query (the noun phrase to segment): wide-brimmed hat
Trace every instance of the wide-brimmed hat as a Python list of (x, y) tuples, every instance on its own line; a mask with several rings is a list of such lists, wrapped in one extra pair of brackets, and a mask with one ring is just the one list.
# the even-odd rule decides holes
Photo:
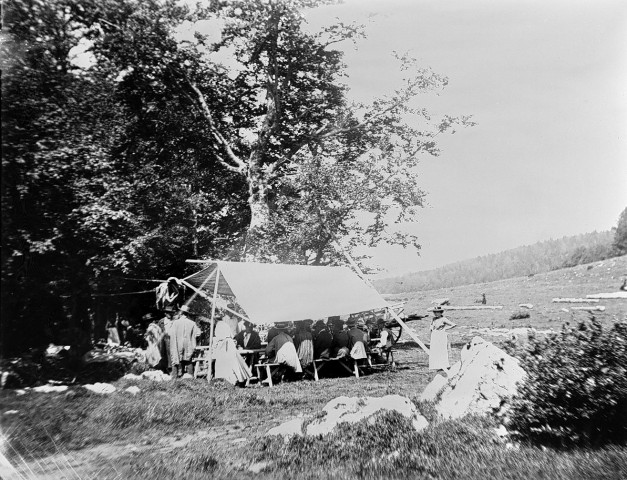
[(355, 326), (357, 323), (357, 319), (353, 317), (351, 318), (350, 318), (346, 321), (346, 325), (350, 327)]
[(441, 306), (438, 306), (434, 307), (432, 311), (434, 312), (432, 313), (442, 313), (444, 312), (443, 308), (439, 307)]

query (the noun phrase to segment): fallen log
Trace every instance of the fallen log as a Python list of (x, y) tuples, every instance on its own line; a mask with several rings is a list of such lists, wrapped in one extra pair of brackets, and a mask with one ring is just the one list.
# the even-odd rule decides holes
[[(492, 310), (499, 310), (503, 309), (503, 306), (489, 306), (485, 305), (475, 306), (477, 305), (469, 306), (455, 306), (443, 305), (438, 307), (444, 310), (481, 310), (485, 309)], [(434, 307), (426, 309), (428, 311), (432, 311)]]
[(590, 295), (587, 295), (587, 298), (592, 299), (627, 299), (627, 292), (626, 292), (620, 291), (622, 292), (602, 293)]
[(552, 302), (557, 303), (598, 303), (599, 301), (598, 299), (586, 298), (587, 299), (581, 298), (553, 298)]
[(573, 307), (570, 309), (574, 310), (593, 311), (598, 311), (602, 312), (605, 311), (605, 306), (580, 306), (578, 307)]

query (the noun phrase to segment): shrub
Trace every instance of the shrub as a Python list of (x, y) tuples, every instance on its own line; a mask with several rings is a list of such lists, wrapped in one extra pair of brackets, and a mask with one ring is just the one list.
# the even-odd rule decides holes
[(521, 310), (512, 313), (509, 320), (521, 319), (530, 318), (530, 316), (531, 316), (529, 312)]
[(624, 443), (627, 439), (627, 322), (617, 322), (610, 328), (604, 329), (598, 320), (592, 318), (573, 328), (566, 323), (561, 333), (545, 339), (531, 339), (530, 344), (522, 356), (522, 366), (528, 374), (512, 403), (511, 418), (512, 426), (524, 437), (542, 442), (565, 446), (577, 444), (589, 444), (596, 445), (608, 442)]

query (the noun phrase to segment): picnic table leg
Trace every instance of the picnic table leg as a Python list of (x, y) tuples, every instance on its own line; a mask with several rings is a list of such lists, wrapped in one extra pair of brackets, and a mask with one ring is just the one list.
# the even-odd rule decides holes
[(272, 387), (273, 385), (272, 379), (272, 375), (270, 365), (266, 365), (266, 370), (267, 370), (269, 386)]

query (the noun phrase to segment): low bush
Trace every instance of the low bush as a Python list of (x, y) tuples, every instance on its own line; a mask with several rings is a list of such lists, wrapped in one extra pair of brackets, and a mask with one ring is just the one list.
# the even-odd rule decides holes
[(533, 338), (521, 356), (522, 366), (528, 374), (512, 403), (511, 418), (512, 428), (516, 429), (521, 437), (560, 446), (585, 445), (597, 445), (605, 443), (627, 443), (627, 321), (619, 322), (608, 328), (604, 328), (598, 319), (592, 318), (573, 328), (567, 323), (560, 333), (548, 338)]
[(509, 319), (511, 320), (520, 319), (530, 318), (530, 313), (526, 311), (520, 310), (519, 311), (513, 312), (510, 317)]

